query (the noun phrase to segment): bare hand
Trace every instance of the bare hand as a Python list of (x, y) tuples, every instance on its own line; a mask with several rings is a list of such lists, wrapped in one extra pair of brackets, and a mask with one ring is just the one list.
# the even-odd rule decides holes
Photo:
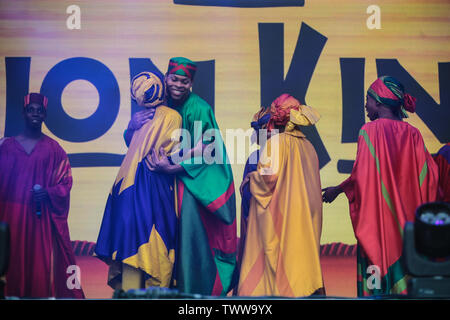
[(155, 108), (147, 108), (147, 109), (137, 112), (132, 116), (132, 118), (129, 123), (128, 128), (129, 129), (133, 130), (137, 130), (141, 128), (144, 124), (152, 119), (153, 119), (155, 112)]
[(323, 202), (328, 203), (329, 203), (333, 202), (338, 195), (343, 192), (341, 188), (339, 186), (336, 186), (332, 187), (328, 187), (321, 190), (324, 192), (322, 196)]
[(41, 203), (48, 200), (49, 198), (48, 192), (46, 189), (42, 188), (38, 190), (32, 190), (33, 194), (33, 199), (35, 203)]
[(155, 149), (151, 149), (151, 156), (149, 160), (150, 164), (151, 165), (150, 170), (155, 171), (159, 171), (166, 172), (170, 171), (171, 167), (173, 166), (166, 155), (163, 147), (161, 147), (159, 151), (159, 156)]
[(203, 155), (203, 152), (207, 145), (205, 144), (203, 144), (203, 140), (201, 139), (200, 139), (196, 146), (190, 151), (191, 156), (193, 157), (197, 155)]

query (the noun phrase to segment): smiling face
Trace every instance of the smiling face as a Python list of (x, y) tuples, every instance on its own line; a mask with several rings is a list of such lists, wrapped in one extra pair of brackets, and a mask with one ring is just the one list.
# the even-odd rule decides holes
[(182, 100), (189, 95), (192, 85), (192, 81), (189, 77), (175, 74), (167, 74), (165, 80), (166, 78), (166, 86), (168, 95), (175, 101), (179, 101)]
[(379, 108), (375, 99), (374, 99), (369, 95), (366, 96), (366, 101), (365, 110), (366, 108), (368, 118), (372, 121), (373, 121), (379, 118), (379, 113), (378, 115)]
[(30, 103), (25, 107), (23, 112), (26, 126), (33, 129), (41, 129), (42, 124), (46, 117), (46, 110), (42, 105), (35, 103)]

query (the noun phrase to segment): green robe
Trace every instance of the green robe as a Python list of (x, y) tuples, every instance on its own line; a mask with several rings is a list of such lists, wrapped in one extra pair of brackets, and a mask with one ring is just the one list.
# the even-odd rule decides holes
[(182, 127), (190, 133), (186, 137), (189, 141), (187, 148), (193, 148), (202, 136), (205, 144), (209, 143), (203, 154), (212, 155), (216, 161), (212, 162), (200, 156), (180, 163), (185, 171), (178, 175), (179, 247), (177, 260), (176, 283), (179, 290), (186, 293), (197, 293), (207, 295), (224, 295), (232, 289), (237, 280), (236, 263), (237, 238), (236, 229), (236, 208), (233, 175), (227, 156), (224, 143), (219, 131), (212, 109), (207, 102), (192, 92), (185, 103), (179, 107), (174, 107), (180, 114), (182, 118)]

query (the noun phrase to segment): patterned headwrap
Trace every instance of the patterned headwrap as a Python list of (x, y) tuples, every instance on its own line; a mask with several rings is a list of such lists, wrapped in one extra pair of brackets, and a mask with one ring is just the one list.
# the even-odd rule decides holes
[(320, 119), (320, 115), (312, 108), (302, 104), (296, 99), (288, 94), (283, 94), (273, 101), (270, 110), (271, 117), (268, 126), (268, 130), (273, 130), (277, 126), (285, 126), (285, 131), (293, 131), (296, 125), (306, 126), (313, 125)]
[(416, 98), (406, 93), (405, 92), (404, 87), (399, 81), (392, 77), (388, 76), (382, 76), (372, 83), (368, 90), (368, 94), (379, 103), (395, 108), (400, 108), (402, 112), (403, 117), (407, 118), (408, 116), (405, 110), (414, 114), (415, 110), (416, 104), (415, 105)]
[(254, 115), (251, 123), (251, 127), (255, 130), (265, 129), (270, 119), (270, 108), (261, 107), (259, 111)]
[(136, 100), (139, 106), (150, 108), (151, 107), (155, 107), (159, 105), (164, 101), (164, 97), (165, 89), (163, 78), (153, 73), (145, 71), (140, 73), (133, 78), (131, 82), (131, 97)]
[(48, 98), (45, 96), (39, 93), (28, 93), (24, 98), (24, 107), (27, 107), (29, 104), (34, 103), (41, 105), (46, 109), (47, 109), (48, 102)]
[(189, 59), (182, 57), (180, 57), (170, 58), (167, 74), (174, 74), (189, 77), (192, 81), (194, 78), (194, 76), (197, 69), (197, 64)]

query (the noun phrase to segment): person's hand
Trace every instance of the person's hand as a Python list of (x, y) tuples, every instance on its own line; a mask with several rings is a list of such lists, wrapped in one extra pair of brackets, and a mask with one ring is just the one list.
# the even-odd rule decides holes
[(328, 187), (321, 190), (324, 192), (322, 196), (323, 202), (328, 203), (329, 203), (333, 202), (338, 195), (343, 192), (341, 188), (339, 186), (336, 186), (332, 187)]
[(203, 152), (207, 145), (205, 144), (203, 144), (203, 140), (201, 139), (200, 139), (195, 147), (191, 150), (190, 155), (191, 153), (191, 157), (193, 157), (197, 155), (203, 155)]
[(163, 147), (161, 147), (159, 151), (159, 157), (157, 151), (154, 149), (151, 150), (150, 158), (149, 160), (150, 166), (150, 170), (155, 171), (169, 172), (172, 168), (173, 166), (170, 162), (165, 152)]
[(129, 129), (133, 130), (137, 130), (141, 128), (144, 124), (152, 119), (153, 119), (155, 112), (155, 108), (147, 108), (147, 109), (137, 112), (133, 115), (129, 123), (128, 128)]
[(35, 203), (42, 203), (48, 200), (49, 198), (48, 192), (46, 189), (42, 188), (38, 190), (31, 190), (33, 193), (33, 199)]

